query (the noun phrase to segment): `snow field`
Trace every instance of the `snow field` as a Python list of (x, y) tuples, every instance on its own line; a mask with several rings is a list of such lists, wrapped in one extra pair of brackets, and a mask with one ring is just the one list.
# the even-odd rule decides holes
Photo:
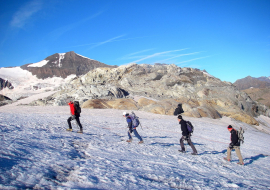
[[(206, 118), (183, 118), (191, 121), (195, 128), (192, 140), (199, 154), (195, 156), (191, 155), (192, 150), (187, 144), (186, 148), (187, 153), (183, 154), (178, 152), (181, 133), (180, 127), (175, 116), (158, 115), (140, 111), (135, 112), (140, 118), (142, 126), (137, 130), (144, 140), (144, 144), (138, 144), (139, 140), (133, 134), (133, 143), (127, 143), (127, 124), (122, 115), (123, 110), (96, 110), (82, 109), (81, 123), (84, 129), (84, 134), (77, 134), (78, 126), (72, 121), (74, 132), (66, 132), (67, 124), (66, 120), (69, 116), (69, 107), (43, 107), (12, 106), (8, 107), (1, 107), (0, 112), (1, 145), (0, 150), (0, 189), (23, 189), (27, 188), (48, 189), (165, 189), (230, 189), (234, 188), (247, 189), (270, 189), (269, 135), (261, 132), (248, 125), (225, 118), (218, 120)], [(238, 159), (234, 151), (232, 153), (232, 163), (222, 160), (226, 155), (227, 147), (230, 141), (230, 134), (227, 130), (228, 124), (245, 129), (245, 142), (241, 147), (241, 152), (246, 166), (237, 165)]]

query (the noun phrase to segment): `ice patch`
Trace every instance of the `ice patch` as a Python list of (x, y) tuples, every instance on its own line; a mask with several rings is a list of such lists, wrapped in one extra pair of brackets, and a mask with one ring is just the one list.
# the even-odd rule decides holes
[(91, 60), (94, 60), (89, 58), (76, 53), (78, 55), (84, 58)]
[(27, 66), (28, 67), (42, 67), (48, 63), (50, 61), (48, 60), (43, 60), (37, 63), (34, 63)]

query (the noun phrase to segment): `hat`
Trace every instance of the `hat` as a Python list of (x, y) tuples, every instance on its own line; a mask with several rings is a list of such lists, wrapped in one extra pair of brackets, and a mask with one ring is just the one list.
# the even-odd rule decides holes
[(182, 119), (182, 116), (180, 115), (178, 115), (178, 119)]
[(230, 124), (227, 128), (229, 129), (233, 127), (231, 126)]

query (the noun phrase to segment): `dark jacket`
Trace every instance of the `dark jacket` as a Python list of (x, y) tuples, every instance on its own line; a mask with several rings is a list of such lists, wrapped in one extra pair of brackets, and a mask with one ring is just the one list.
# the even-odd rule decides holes
[(179, 123), (181, 125), (182, 135), (184, 136), (188, 136), (189, 134), (187, 127), (186, 121), (182, 119), (181, 120)]
[(133, 126), (132, 123), (132, 119), (128, 116), (127, 115), (126, 120), (128, 124), (129, 129), (132, 130)]
[(238, 137), (237, 131), (234, 129), (233, 129), (230, 131), (231, 135), (231, 145), (236, 146), (240, 146), (240, 143)]

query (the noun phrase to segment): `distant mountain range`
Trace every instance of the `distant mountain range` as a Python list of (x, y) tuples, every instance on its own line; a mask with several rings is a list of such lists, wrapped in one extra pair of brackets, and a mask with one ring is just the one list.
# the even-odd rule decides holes
[(243, 90), (251, 88), (264, 88), (270, 86), (270, 77), (262, 77), (256, 78), (249, 76), (246, 77), (242, 79), (237, 80), (235, 83), (233, 83), (237, 88), (239, 90)]
[(21, 66), (22, 69), (30, 71), (33, 75), (35, 75), (40, 79), (44, 79), (50, 77), (55, 77), (53, 76), (64, 78), (72, 74), (74, 74), (78, 76), (85, 74), (91, 70), (101, 67), (118, 67), (116, 66), (107, 65), (105, 64), (100, 62), (83, 56), (75, 53), (76, 52), (71, 51), (70, 52), (64, 53), (57, 53), (52, 55), (37, 63), (32, 63)]

